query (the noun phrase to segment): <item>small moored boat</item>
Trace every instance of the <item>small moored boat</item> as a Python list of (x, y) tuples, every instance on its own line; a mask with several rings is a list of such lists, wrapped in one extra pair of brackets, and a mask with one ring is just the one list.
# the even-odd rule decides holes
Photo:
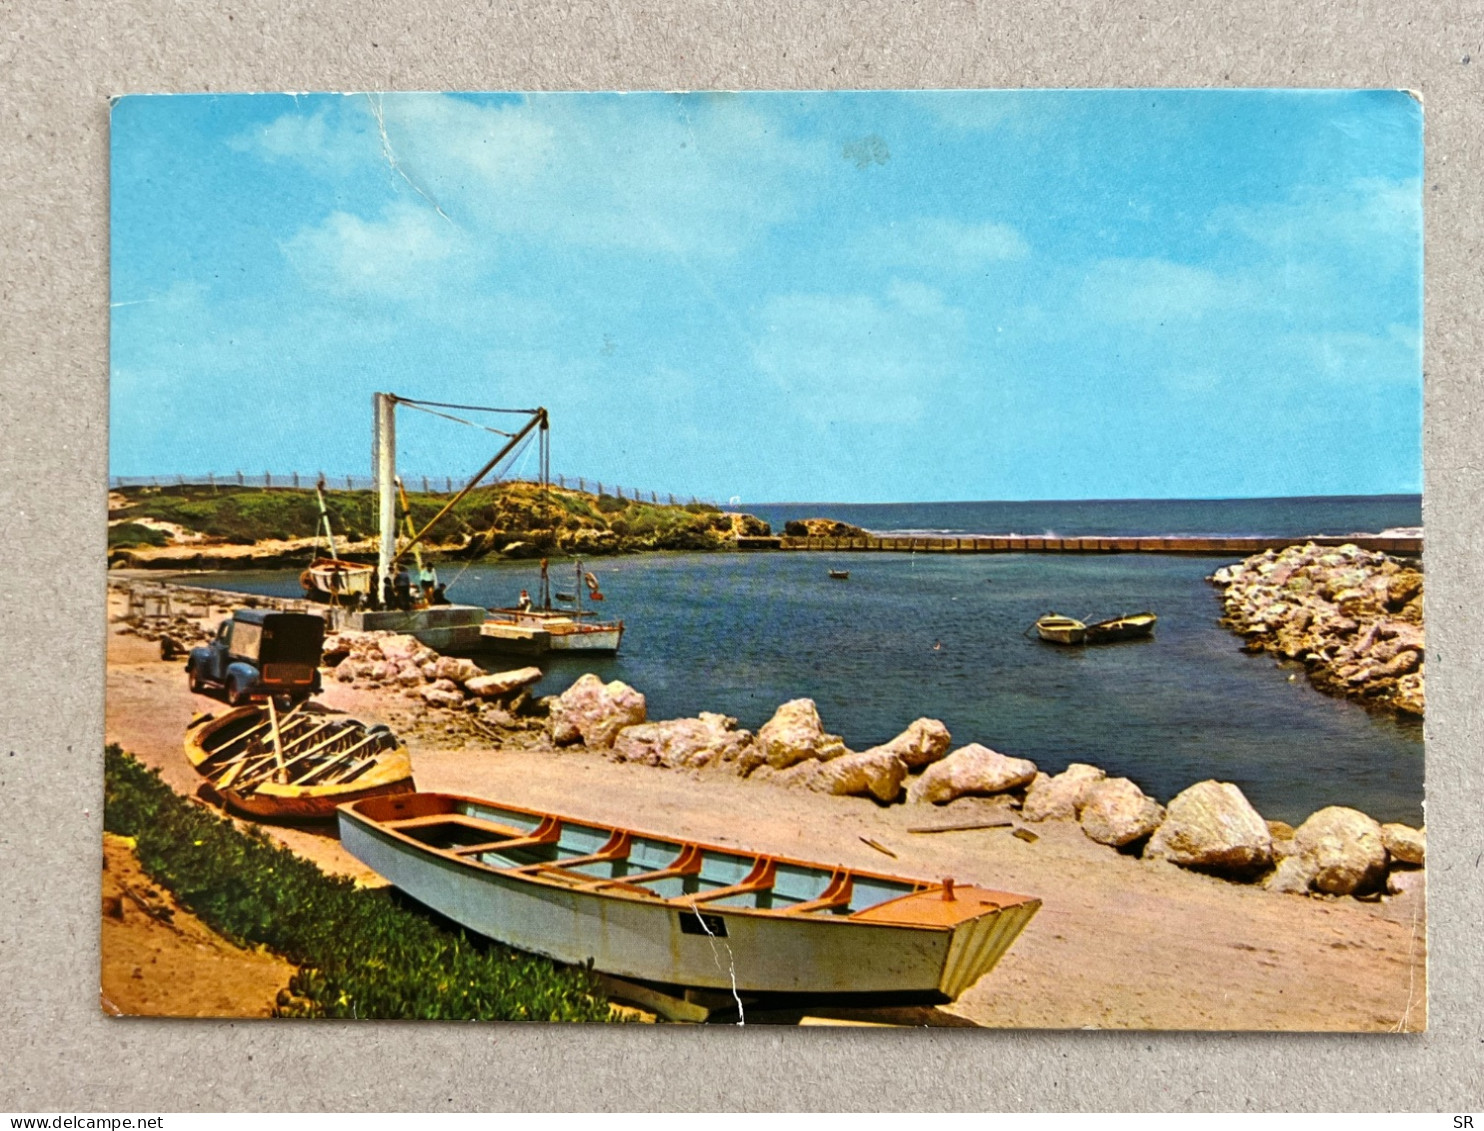
[(1147, 612), (1123, 616), (1087, 626), (1085, 636), (1085, 643), (1107, 643), (1150, 636), (1157, 620), (1155, 613)]
[(935, 1001), (955, 999), (994, 966), (1040, 906), (1040, 900), (972, 886), (873, 873), (671, 837), (451, 794), (423, 792), (356, 801), (339, 809), (340, 839), (348, 851), (410, 896), (480, 935), (569, 964), (591, 964), (598, 972), (650, 983), (752, 994), (857, 995), (886, 994)]
[(829, 577), (838, 580), (847, 580), (850, 576), (850, 570), (837, 570), (833, 569), (829, 571)]
[(414, 791), (409, 752), (388, 728), (329, 713), (314, 704), (302, 705), (280, 715), (271, 701), (266, 706), (248, 705), (197, 721), (185, 732), (185, 755), (195, 769), (232, 810), (252, 817), (270, 820), (328, 820), (340, 804), (370, 797)]
[(1037, 619), (1034, 626), (1041, 640), (1058, 644), (1071, 645), (1083, 643), (1087, 630), (1086, 623), (1076, 619), (1051, 612)]

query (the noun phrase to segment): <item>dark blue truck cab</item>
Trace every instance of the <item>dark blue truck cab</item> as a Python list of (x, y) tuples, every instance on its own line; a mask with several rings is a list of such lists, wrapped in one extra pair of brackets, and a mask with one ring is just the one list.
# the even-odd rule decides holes
[(319, 615), (258, 609), (237, 609), (231, 618), (222, 622), (211, 643), (192, 649), (185, 667), (193, 693), (219, 687), (233, 706), (276, 696), (292, 701), (304, 700), (321, 689), (319, 670), (326, 622)]

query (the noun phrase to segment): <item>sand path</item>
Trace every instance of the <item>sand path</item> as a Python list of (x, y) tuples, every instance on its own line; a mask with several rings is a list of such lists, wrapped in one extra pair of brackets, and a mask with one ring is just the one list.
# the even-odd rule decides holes
[[(1005, 1027), (1343, 1030), (1415, 1030), (1425, 1027), (1425, 916), (1420, 892), (1375, 903), (1274, 894), (1118, 854), (1087, 839), (1072, 821), (1034, 825), (1040, 839), (1028, 844), (1003, 829), (924, 835), (907, 833), (907, 826), (954, 821), (994, 809), (988, 800), (963, 799), (939, 810), (825, 796), (726, 777), (613, 763), (580, 748), (554, 752), (445, 748), (436, 730), (408, 737), (419, 788), (487, 795), (517, 804), (787, 855), (935, 879), (943, 877), (1041, 897), (1043, 908), (999, 965), (947, 1010), (980, 1024)], [(222, 710), (221, 702), (188, 692), (181, 662), (161, 662), (155, 644), (124, 635), (110, 624), (106, 733), (188, 795), (200, 784), (181, 752), (181, 734), (193, 713)], [(327, 870), (378, 882), (328, 834), (271, 828), (270, 834)], [(332, 683), (323, 697), (327, 705), (395, 726), (406, 702)], [(898, 854), (891, 860), (861, 841), (867, 836)]]

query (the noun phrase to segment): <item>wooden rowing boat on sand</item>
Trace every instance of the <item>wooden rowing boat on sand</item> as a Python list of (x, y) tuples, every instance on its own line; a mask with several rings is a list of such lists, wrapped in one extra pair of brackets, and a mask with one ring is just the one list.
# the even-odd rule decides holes
[(304, 704), (280, 715), (272, 704), (244, 706), (197, 721), (185, 732), (185, 753), (194, 768), (232, 810), (259, 819), (304, 821), (333, 819), (337, 805), (363, 798), (413, 792), (412, 765), (407, 750), (389, 729), (328, 712), (314, 704)]
[(995, 965), (1040, 906), (1040, 900), (972, 886), (880, 874), (713, 845), (451, 794), (423, 792), (356, 801), (339, 809), (340, 839), (348, 851), (405, 893), (478, 934), (569, 964), (588, 964), (601, 973), (662, 985), (722, 990), (739, 994), (886, 995), (936, 1001), (955, 999)]

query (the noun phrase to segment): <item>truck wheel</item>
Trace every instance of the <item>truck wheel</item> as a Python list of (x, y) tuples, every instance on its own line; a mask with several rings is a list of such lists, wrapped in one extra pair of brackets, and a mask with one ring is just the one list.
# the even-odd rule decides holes
[(196, 667), (193, 662), (187, 669), (189, 690), (193, 693), (199, 694), (205, 692), (205, 685), (198, 672)]
[(233, 707), (245, 705), (249, 700), (249, 695), (236, 677), (231, 677), (228, 682), (227, 689), (227, 702)]

